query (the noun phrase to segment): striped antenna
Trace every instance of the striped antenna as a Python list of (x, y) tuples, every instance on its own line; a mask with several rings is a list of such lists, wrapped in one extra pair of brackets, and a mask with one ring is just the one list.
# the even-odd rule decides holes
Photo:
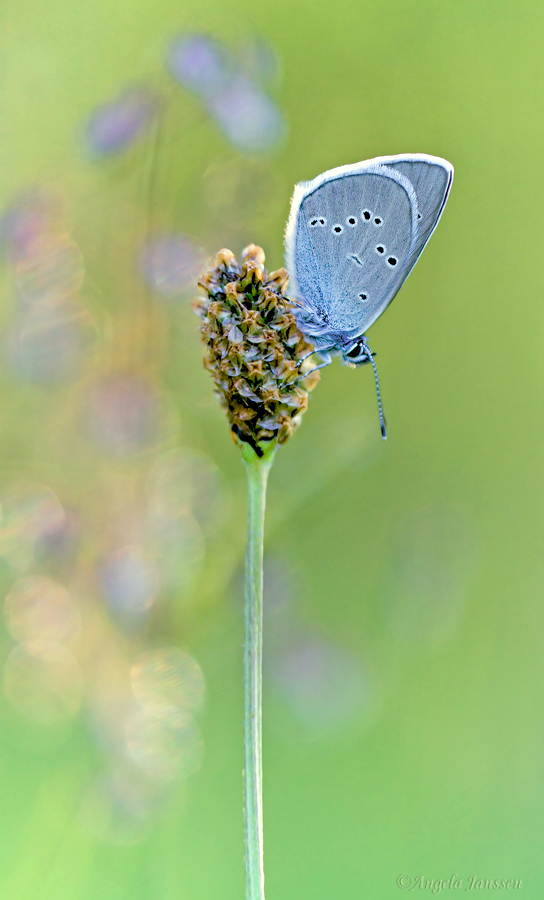
[(378, 405), (380, 424), (381, 432), (383, 440), (387, 440), (386, 426), (383, 411), (379, 381), (377, 367), (372, 353), (364, 337), (363, 336), (362, 343), (368, 358), (372, 365), (374, 373)]

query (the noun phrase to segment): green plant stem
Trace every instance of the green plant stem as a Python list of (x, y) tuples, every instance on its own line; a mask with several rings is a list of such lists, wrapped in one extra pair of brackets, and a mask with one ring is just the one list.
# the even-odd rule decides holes
[(244, 782), (244, 822), (245, 844), (246, 900), (264, 900), (262, 781), (262, 694), (263, 590), (263, 542), (267, 479), (273, 460), (275, 447), (259, 459), (248, 446), (243, 451), (248, 480), (248, 517), (245, 586), (244, 704), (244, 747), (245, 755)]

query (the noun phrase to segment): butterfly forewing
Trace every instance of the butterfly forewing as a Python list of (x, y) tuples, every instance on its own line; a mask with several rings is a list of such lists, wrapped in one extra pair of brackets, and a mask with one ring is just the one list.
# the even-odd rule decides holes
[(413, 267), (435, 228), (438, 222), (446, 202), (453, 178), (453, 167), (445, 160), (435, 157), (415, 156), (396, 159), (386, 164), (387, 167), (401, 173), (408, 178), (412, 185), (416, 194), (418, 206), (418, 237), (412, 256), (411, 266)]

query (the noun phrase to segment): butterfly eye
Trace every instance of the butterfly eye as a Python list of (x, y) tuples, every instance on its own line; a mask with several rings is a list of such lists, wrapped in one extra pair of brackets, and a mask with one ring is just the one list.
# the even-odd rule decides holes
[(383, 220), (381, 218), (377, 217), (374, 218), (374, 223), (376, 226), (380, 226), (383, 224)]
[(360, 356), (363, 348), (361, 344), (357, 344), (347, 353), (347, 357), (355, 359)]
[(333, 227), (333, 232), (338, 234), (342, 233), (343, 229), (344, 228), (340, 225), (338, 224)]
[(363, 216), (364, 220), (368, 221), (371, 219), (372, 213), (368, 209), (364, 209), (362, 213), (362, 218)]
[(352, 227), (355, 226), (357, 221), (355, 217), (352, 216), (347, 219), (347, 224)]
[(377, 245), (376, 248), (376, 252), (381, 255), (385, 253), (385, 249), (387, 249), (382, 245)]
[(392, 267), (395, 267), (397, 263), (397, 258), (391, 256), (387, 259), (387, 263)]

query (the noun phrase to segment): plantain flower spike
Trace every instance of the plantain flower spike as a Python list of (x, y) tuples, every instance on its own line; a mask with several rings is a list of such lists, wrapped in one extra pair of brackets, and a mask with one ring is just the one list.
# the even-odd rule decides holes
[(308, 405), (308, 392), (314, 389), (320, 378), (309, 357), (314, 349), (298, 329), (294, 312), (294, 304), (284, 294), (288, 281), (288, 273), (283, 268), (268, 275), (264, 268), (265, 254), (259, 246), (250, 245), (243, 250), (241, 266), (229, 250), (221, 250), (197, 283), (206, 294), (194, 302), (193, 308), (202, 321), (201, 329), (204, 346), (204, 366), (211, 373), (219, 400), (227, 415), (234, 440), (250, 446), (260, 458), (273, 443), (283, 444), (297, 428)]

